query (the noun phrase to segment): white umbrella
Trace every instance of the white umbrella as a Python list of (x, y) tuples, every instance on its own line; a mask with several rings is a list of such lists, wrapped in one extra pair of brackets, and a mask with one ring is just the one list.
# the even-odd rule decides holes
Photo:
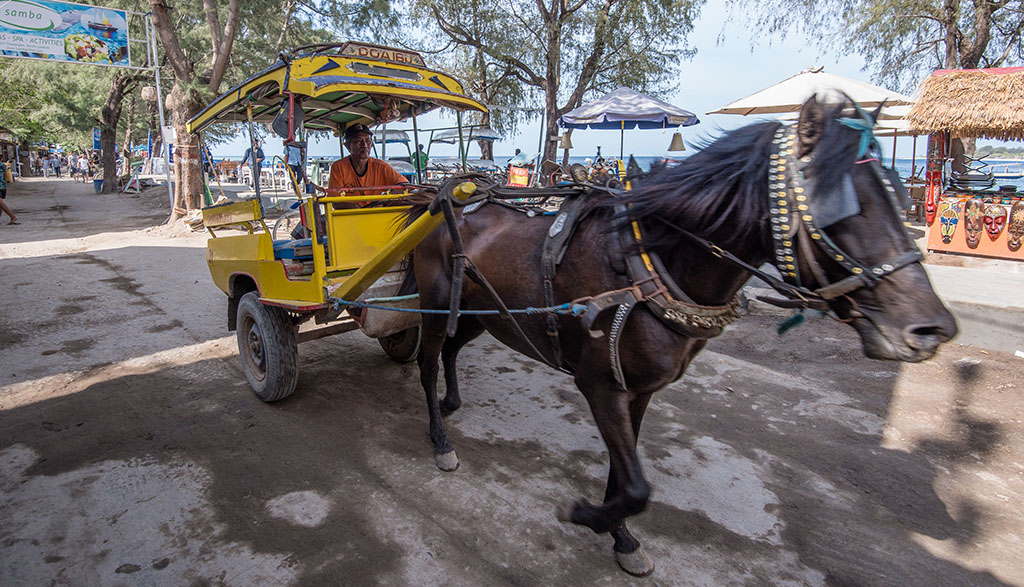
[(826, 73), (821, 65), (808, 68), (785, 80), (749, 96), (738, 100), (707, 114), (737, 114), (741, 115), (798, 112), (805, 101), (813, 95), (826, 99), (839, 100), (842, 96), (841, 92), (865, 108), (874, 108), (884, 103), (889, 106), (908, 105), (913, 104), (913, 98), (864, 82), (837, 75)]

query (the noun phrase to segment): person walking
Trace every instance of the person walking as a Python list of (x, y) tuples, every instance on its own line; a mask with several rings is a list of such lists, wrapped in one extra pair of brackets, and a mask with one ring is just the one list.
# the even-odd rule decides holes
[(11, 173), (7, 163), (0, 159), (0, 219), (5, 212), (10, 218), (9, 225), (18, 225), (17, 217), (6, 204), (7, 181)]
[(79, 157), (77, 163), (79, 172), (82, 178), (82, 182), (85, 183), (89, 180), (89, 172), (90, 168), (88, 159), (84, 154)]

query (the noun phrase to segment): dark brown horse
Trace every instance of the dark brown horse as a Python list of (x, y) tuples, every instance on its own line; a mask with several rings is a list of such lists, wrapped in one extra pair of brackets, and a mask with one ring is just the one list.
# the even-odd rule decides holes
[[(590, 193), (589, 212), (580, 224), (553, 282), (554, 300), (560, 303), (630, 286), (629, 278), (616, 271), (616, 233), (610, 229), (621, 216), (623, 202), (642, 229), (644, 248), (659, 255), (668, 274), (695, 303), (710, 306), (727, 304), (749, 278), (750, 271), (724, 260), (677, 230), (682, 228), (719, 245), (755, 268), (770, 260), (808, 289), (833, 294), (817, 301), (858, 330), (867, 357), (915, 362), (926, 359), (957, 332), (954, 320), (932, 290), (916, 249), (907, 237), (891, 190), (870, 150), (874, 117), (849, 104), (825, 106), (812, 99), (804, 106), (794, 132), (776, 123), (758, 123), (729, 133), (673, 169), (663, 171), (625, 194)], [(559, 511), (559, 518), (613, 535), (619, 565), (632, 574), (647, 574), (654, 569), (625, 525), (627, 518), (644, 510), (650, 493), (635, 447), (643, 416), (653, 393), (679, 378), (707, 341), (682, 335), (670, 328), (644, 304), (639, 304), (622, 327), (618, 359), (625, 385), (618, 384), (608, 338), (615, 312), (603, 312), (588, 332), (578, 317), (559, 315), (557, 322), (562, 364), (586, 398), (609, 453), (610, 469), (606, 491), (600, 505), (581, 498)], [(508, 320), (497, 316), (461, 316), (454, 336), (447, 336), (445, 315), (424, 315), (418, 361), (429, 410), (429, 428), (438, 466), (451, 471), (459, 464), (441, 419), (461, 406), (455, 361), (460, 348), (486, 330), (514, 350), (550, 364), (555, 356), (543, 316), (525, 316), (517, 320), (531, 343), (527, 343)], [(470, 214), (456, 214), (467, 257), (480, 270), (509, 308), (543, 307), (542, 244), (552, 223), (551, 216), (530, 218), (500, 205), (487, 204)], [(452, 285), (453, 241), (447, 231), (437, 229), (414, 251), (414, 269), (422, 308), (447, 309)], [(466, 281), (461, 294), (461, 308), (494, 309), (493, 298), (474, 282)], [(440, 402), (436, 389), (439, 355), (444, 367), (447, 394)], [(812, 214), (833, 220), (796, 228)], [(807, 183), (783, 183), (787, 172)]]

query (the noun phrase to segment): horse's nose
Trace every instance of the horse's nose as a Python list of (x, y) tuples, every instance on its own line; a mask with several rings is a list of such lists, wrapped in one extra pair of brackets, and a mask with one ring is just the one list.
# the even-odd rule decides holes
[(953, 338), (957, 332), (957, 328), (955, 322), (951, 320), (947, 323), (925, 324), (910, 325), (903, 330), (903, 339), (909, 347), (915, 350), (929, 353), (933, 353), (940, 344)]

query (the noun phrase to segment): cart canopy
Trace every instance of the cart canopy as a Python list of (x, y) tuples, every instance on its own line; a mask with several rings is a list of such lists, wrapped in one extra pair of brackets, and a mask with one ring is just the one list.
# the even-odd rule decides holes
[(340, 131), (355, 123), (374, 125), (381, 123), (404, 120), (414, 113), (418, 115), (440, 107), (448, 107), (459, 111), (474, 110), (486, 112), (486, 108), (479, 102), (463, 94), (463, 85), (449, 75), (427, 68), (421, 56), (414, 52), (362, 43), (301, 46), (274, 65), (256, 74), (220, 96), (187, 123), (188, 132), (197, 133), (214, 123), (247, 121), (247, 106), (251, 106), (254, 122), (270, 123), (283, 110), (287, 112), (290, 94), (296, 106), (295, 118), (303, 117), (306, 129)]

